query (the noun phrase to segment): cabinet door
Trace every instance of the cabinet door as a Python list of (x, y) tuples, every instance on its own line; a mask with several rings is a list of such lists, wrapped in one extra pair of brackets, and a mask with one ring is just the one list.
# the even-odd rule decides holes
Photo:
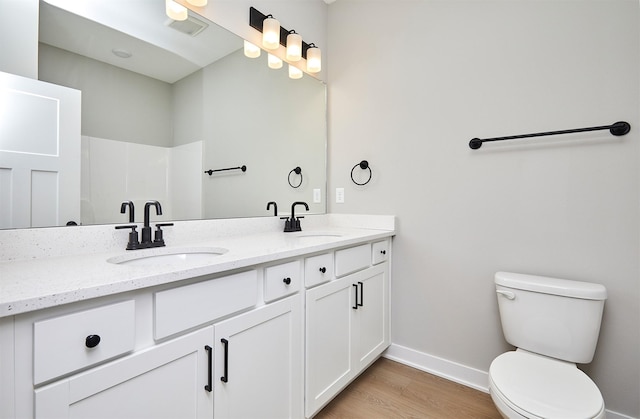
[(373, 361), (388, 347), (390, 342), (389, 331), (388, 264), (385, 263), (347, 277), (358, 287), (353, 289), (357, 294), (358, 308), (352, 311), (353, 320), (352, 327), (352, 339), (354, 368), (358, 372)]
[(213, 327), (208, 327), (198, 331), (159, 345), (135, 353), (126, 357), (35, 390), (35, 418), (154, 418), (211, 418), (213, 414), (213, 395), (204, 388), (208, 383), (210, 369), (208, 353), (204, 346), (213, 344)]
[(351, 333), (351, 324), (352, 308), (355, 304), (352, 284), (350, 277), (346, 277), (306, 291), (306, 381), (305, 385), (306, 397), (306, 416), (309, 417), (333, 397), (352, 378)]
[(219, 418), (272, 418), (277, 419), (302, 417), (303, 408), (303, 361), (302, 302), (299, 294), (280, 301), (267, 305), (215, 325), (215, 336), (214, 417)]

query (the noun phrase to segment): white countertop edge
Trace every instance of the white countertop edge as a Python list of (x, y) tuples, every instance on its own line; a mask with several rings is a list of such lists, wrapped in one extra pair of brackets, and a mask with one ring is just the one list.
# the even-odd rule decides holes
[[(61, 305), (180, 281), (191, 278), (215, 274), (342, 247), (393, 236), (396, 230), (335, 227), (337, 226), (310, 222), (306, 231), (331, 231), (340, 233), (343, 237), (309, 237), (301, 240), (280, 231), (275, 231), (216, 238), (189, 244), (195, 246), (207, 246), (227, 248), (229, 252), (219, 256), (210, 264), (200, 266), (164, 265), (157, 268), (114, 265), (105, 261), (109, 258), (125, 253), (124, 249), (86, 255), (68, 255), (26, 260), (7, 261), (0, 263), (2, 274), (0, 281), (0, 318)], [(383, 226), (391, 226), (383, 222)]]

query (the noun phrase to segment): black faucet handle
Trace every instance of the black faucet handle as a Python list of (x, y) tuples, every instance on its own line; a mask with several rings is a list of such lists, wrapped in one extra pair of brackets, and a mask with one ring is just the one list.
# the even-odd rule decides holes
[(164, 246), (163, 231), (161, 227), (173, 226), (175, 224), (171, 223), (159, 223), (154, 225), (156, 225), (156, 230), (154, 233), (154, 242), (155, 244), (160, 246)]
[(137, 225), (133, 224), (131, 225), (125, 225), (115, 226), (115, 229), (131, 229), (131, 232), (129, 234), (129, 238), (126, 249), (131, 250), (138, 249), (140, 245), (138, 238)]

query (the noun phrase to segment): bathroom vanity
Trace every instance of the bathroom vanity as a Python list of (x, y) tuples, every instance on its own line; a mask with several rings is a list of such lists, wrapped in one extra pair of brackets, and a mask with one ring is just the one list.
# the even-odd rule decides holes
[[(306, 217), (302, 232), (282, 233), (282, 221), (270, 219), (220, 220), (177, 223), (166, 235), (167, 248), (125, 252), (126, 232), (99, 231), (110, 238), (106, 250), (81, 254), (57, 249), (23, 259), (3, 255), (0, 306), (0, 417), (123, 417), (184, 418), (311, 417), (389, 347), (389, 299), (391, 242), (395, 227), (393, 217), (328, 215)], [(44, 234), (70, 234), (68, 229), (52, 229)]]

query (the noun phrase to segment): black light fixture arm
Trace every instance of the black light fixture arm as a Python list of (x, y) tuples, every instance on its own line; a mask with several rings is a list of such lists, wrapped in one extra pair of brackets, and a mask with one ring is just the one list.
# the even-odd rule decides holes
[(609, 130), (612, 135), (617, 136), (626, 135), (630, 130), (630, 124), (624, 121), (620, 121), (611, 125), (582, 128), (545, 132), (519, 135), (483, 139), (477, 138), (473, 138), (469, 143), (469, 147), (472, 149), (479, 149), (484, 142), (500, 141), (544, 136), (557, 135), (601, 130)]
[(203, 172), (206, 173), (210, 176), (215, 172), (229, 171), (232, 170), (241, 170), (242, 172), (246, 172), (247, 168), (246, 165), (243, 165), (243, 166), (228, 168), (218, 169), (210, 169), (206, 171)]

